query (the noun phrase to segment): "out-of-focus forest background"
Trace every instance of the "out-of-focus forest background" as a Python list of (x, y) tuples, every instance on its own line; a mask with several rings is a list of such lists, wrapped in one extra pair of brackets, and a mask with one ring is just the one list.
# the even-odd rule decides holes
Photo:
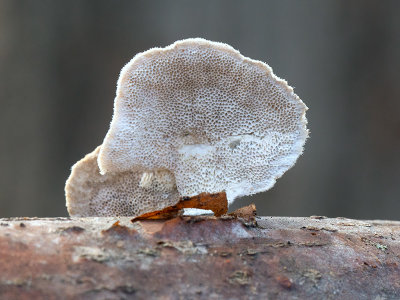
[(121, 67), (137, 53), (156, 46), (166, 46), (179, 39), (197, 37), (228, 43), (246, 56), (267, 62), (279, 77), (285, 78), (309, 107), (308, 116), (311, 137), (306, 144), (304, 154), (293, 168), (286, 173), (270, 191), (236, 201), (235, 208), (255, 201), (260, 215), (308, 216), (313, 215), (400, 219), (400, 1), (351, 1), (347, 0), (311, 1), (235, 1), (231, 0), (173, 1), (116, 1), (0, 0), (0, 217), (15, 216), (66, 216), (64, 185), (72, 165), (102, 142), (111, 120), (116, 84)]

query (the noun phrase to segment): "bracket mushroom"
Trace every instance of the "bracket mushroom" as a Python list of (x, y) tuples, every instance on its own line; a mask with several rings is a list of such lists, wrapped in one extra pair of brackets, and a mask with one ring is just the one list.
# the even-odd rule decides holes
[(175, 182), (175, 188), (179, 197), (191, 197), (204, 193), (215, 194), (225, 191), (230, 205), (238, 197), (265, 191), (271, 188), (279, 177), (294, 165), (301, 153), (308, 134), (305, 112), (307, 108), (286, 81), (274, 75), (271, 68), (265, 63), (245, 57), (228, 45), (198, 38), (179, 41), (165, 48), (154, 48), (136, 55), (120, 72), (111, 125), (102, 145), (97, 151), (98, 155), (97, 162), (101, 176), (131, 173), (137, 176), (135, 183), (137, 189), (149, 188), (160, 180), (156, 177), (161, 176)]
[(156, 210), (161, 210), (166, 206), (171, 206), (177, 203), (180, 198), (176, 188), (175, 181), (168, 172), (159, 171), (155, 177), (148, 174), (146, 185), (141, 184), (143, 173), (136, 171), (130, 171), (101, 175), (97, 162), (98, 155), (101, 146), (98, 146), (95, 150), (87, 155), (73, 166), (71, 174), (67, 180), (65, 190), (67, 202), (67, 208), (70, 215), (77, 217), (102, 216), (138, 216)]

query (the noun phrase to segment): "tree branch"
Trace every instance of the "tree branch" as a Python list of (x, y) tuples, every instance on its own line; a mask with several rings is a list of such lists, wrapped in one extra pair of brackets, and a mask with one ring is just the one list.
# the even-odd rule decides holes
[(339, 218), (333, 219), (318, 217), (303, 218), (263, 217), (247, 221), (230, 217), (180, 217), (167, 221), (156, 220), (131, 223), (129, 218), (88, 218), (76, 219), (62, 218), (44, 219), (24, 218), (0, 219), (0, 299), (30, 299), (34, 298), (55, 299), (121, 299), (135, 297), (142, 299), (160, 298), (169, 299), (246, 299), (250, 298), (297, 299), (370, 299), (400, 299), (400, 222), (384, 221), (362, 221)]

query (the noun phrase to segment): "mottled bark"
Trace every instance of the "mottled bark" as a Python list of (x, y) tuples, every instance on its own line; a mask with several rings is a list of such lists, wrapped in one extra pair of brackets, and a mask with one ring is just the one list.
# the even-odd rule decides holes
[(384, 299), (400, 299), (400, 222), (380, 221), (361, 221), (337, 218), (333, 219), (318, 217), (303, 218), (261, 217), (254, 220), (236, 219), (232, 217), (179, 217), (166, 221), (139, 221), (131, 224), (130, 218), (97, 218), (75, 219), (61, 218), (47, 219), (17, 218), (0, 220), (0, 299), (123, 299), (128, 298), (149, 299), (153, 298), (172, 299)]

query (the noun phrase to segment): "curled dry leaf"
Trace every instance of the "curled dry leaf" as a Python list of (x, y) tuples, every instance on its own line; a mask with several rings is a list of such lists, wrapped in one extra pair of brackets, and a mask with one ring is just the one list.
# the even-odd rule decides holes
[(203, 193), (199, 195), (192, 197), (186, 197), (182, 199), (176, 204), (172, 206), (169, 206), (161, 210), (143, 214), (143, 215), (133, 218), (132, 222), (149, 219), (167, 219), (172, 218), (178, 216), (181, 210), (185, 208), (193, 208), (211, 210), (213, 211), (215, 216), (219, 217), (227, 213), (228, 208), (228, 204), (225, 191), (220, 193), (214, 194)]

